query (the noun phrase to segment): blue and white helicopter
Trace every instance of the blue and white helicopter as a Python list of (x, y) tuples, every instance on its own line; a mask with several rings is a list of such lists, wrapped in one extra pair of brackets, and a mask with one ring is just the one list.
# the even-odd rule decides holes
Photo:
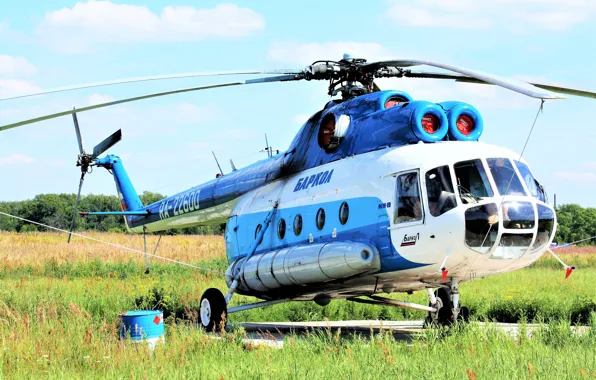
[[(436, 103), (414, 99), (404, 91), (380, 90), (373, 81), (377, 78), (427, 78), (496, 85), (541, 100), (563, 98), (556, 93), (596, 98), (596, 92), (535, 83), (518, 82), (449, 65), (424, 60), (399, 60), (371, 62), (346, 55), (340, 61), (318, 61), (302, 70), (278, 70), (225, 73), (190, 73), (91, 84), (97, 86), (161, 79), (215, 75), (261, 74), (267, 77), (145, 95), (86, 107), (1, 126), (0, 131), (72, 113), (80, 151), (77, 164), (82, 169), (74, 216), (84, 178), (91, 167), (102, 167), (112, 172), (122, 206), (122, 211), (81, 213), (123, 215), (129, 231), (143, 234), (175, 228), (226, 223), (225, 240), (229, 267), (226, 273), (227, 295), (214, 287), (205, 291), (200, 302), (200, 322), (208, 330), (224, 328), (228, 313), (290, 301), (311, 301), (323, 306), (335, 299), (427, 310), (427, 321), (441, 325), (468, 318), (468, 309), (459, 305), (459, 283), (528, 266), (548, 250), (556, 229), (556, 215), (525, 159), (509, 149), (479, 142), (483, 129), (483, 118), (472, 105), (455, 101)], [(304, 124), (286, 151), (149, 205), (142, 204), (118, 155), (99, 156), (122, 138), (119, 130), (88, 153), (84, 149), (75, 113), (150, 98), (220, 87), (298, 80), (328, 80), (331, 100)], [(429, 306), (393, 300), (379, 295), (427, 289)], [(227, 307), (234, 293), (254, 296), (264, 301), (235, 307)], [(422, 65), (438, 68), (444, 72), (415, 71), (410, 68)], [(91, 87), (87, 85), (52, 90), (45, 93)]]

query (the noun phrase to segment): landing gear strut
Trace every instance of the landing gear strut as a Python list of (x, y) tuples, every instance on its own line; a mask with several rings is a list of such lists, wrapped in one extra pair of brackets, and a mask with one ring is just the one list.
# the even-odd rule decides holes
[(429, 311), (428, 315), (425, 321), (425, 325), (434, 325), (445, 326), (450, 325), (455, 321), (467, 322), (469, 319), (469, 310), (466, 306), (460, 307), (459, 304), (459, 292), (457, 279), (452, 279), (451, 286), (448, 288), (439, 287), (435, 293), (432, 289), (428, 289), (430, 306), (436, 309), (436, 312)]

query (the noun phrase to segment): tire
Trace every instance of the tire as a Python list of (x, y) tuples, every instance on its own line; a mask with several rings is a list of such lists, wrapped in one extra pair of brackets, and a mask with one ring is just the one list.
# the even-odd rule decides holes
[(462, 306), (460, 309), (460, 312), (457, 319), (458, 319), (458, 321), (466, 323), (469, 322), (469, 314), (470, 314), (469, 310), (466, 306)]
[(453, 318), (451, 298), (450, 291), (444, 288), (439, 288), (435, 293), (437, 300), (437, 305), (433, 305), (429, 303), (429, 306), (434, 306), (439, 308), (437, 312), (429, 312), (424, 322), (424, 327), (437, 326), (447, 326), (453, 324)]
[(225, 299), (221, 291), (215, 288), (208, 288), (203, 294), (200, 301), (200, 307), (199, 320), (202, 328), (209, 332), (218, 332), (226, 328), (227, 318), (227, 307)]
[(451, 297), (450, 291), (444, 288), (439, 288), (436, 292), (436, 297), (441, 299), (442, 306), (438, 312), (438, 324), (443, 326), (452, 324), (454, 322), (453, 317)]

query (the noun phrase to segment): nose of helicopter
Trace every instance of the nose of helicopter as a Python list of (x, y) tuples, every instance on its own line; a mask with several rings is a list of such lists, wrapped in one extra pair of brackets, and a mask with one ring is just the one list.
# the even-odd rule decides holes
[(499, 203), (487, 203), (471, 207), (464, 211), (465, 227), (465, 243), (470, 263), (469, 270), (481, 272), (492, 272), (515, 266), (525, 266), (538, 259), (548, 246), (554, 236), (556, 228), (556, 218), (554, 209), (550, 206), (530, 197), (506, 197)]

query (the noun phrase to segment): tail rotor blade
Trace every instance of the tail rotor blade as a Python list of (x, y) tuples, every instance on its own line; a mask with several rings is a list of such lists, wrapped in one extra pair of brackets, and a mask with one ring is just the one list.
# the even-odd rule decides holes
[(76, 135), (79, 147), (80, 153), (83, 154), (84, 152), (84, 150), (83, 143), (76, 113), (73, 113), (72, 115), (75, 128)]
[(75, 219), (77, 214), (78, 204), (79, 204), (81, 191), (84, 180), (84, 175), (85, 177), (86, 172), (82, 171), (78, 191), (73, 212), (70, 228), (69, 230), (68, 243), (70, 243), (71, 237), (72, 232), (74, 228)]
[(107, 138), (94, 147), (92, 157), (92, 159), (98, 158), (97, 157), (121, 140), (122, 138), (121, 130), (120, 129)]

